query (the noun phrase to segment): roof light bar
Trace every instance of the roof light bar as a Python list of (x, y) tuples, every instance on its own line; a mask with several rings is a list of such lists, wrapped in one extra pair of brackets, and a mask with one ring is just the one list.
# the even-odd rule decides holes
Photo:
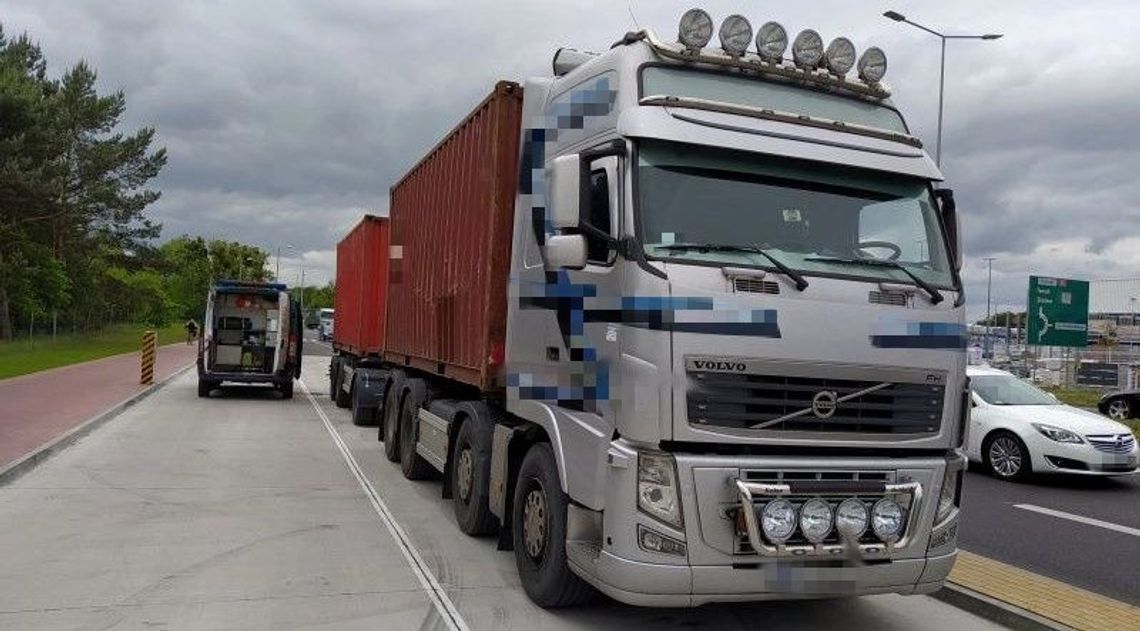
[(708, 44), (711, 39), (713, 30), (713, 23), (709, 14), (700, 8), (693, 8), (683, 14), (680, 21), (678, 38), (681, 44), (690, 50), (699, 50)]
[(722, 48), (729, 55), (735, 57), (742, 57), (752, 42), (753, 31), (750, 22), (744, 17), (737, 14), (729, 15), (722, 23), (719, 32), (719, 37)]

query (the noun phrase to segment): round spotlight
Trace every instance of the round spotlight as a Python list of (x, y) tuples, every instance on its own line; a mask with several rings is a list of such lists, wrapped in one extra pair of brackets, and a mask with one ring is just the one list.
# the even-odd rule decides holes
[(731, 56), (738, 57), (744, 54), (751, 43), (753, 34), (751, 25), (745, 17), (734, 14), (727, 17), (722, 24), (719, 31), (719, 37), (723, 50)]
[(849, 498), (840, 503), (836, 511), (835, 521), (837, 530), (844, 536), (853, 540), (858, 540), (866, 531), (869, 521), (869, 517), (867, 509), (863, 502), (854, 498)]
[(788, 39), (786, 31), (779, 23), (772, 21), (761, 26), (756, 37), (756, 45), (759, 56), (766, 61), (773, 62), (781, 61), (788, 44)]
[(707, 45), (711, 39), (713, 31), (713, 23), (709, 14), (700, 8), (694, 8), (685, 12), (681, 18), (679, 28), (679, 40), (687, 49), (699, 49)]
[(779, 544), (788, 540), (794, 532), (796, 524), (796, 511), (792, 504), (786, 500), (778, 499), (765, 505), (761, 514), (761, 525), (764, 535), (773, 543)]
[(812, 68), (816, 67), (823, 58), (824, 54), (823, 40), (815, 30), (807, 29), (798, 34), (794, 41), (792, 46), (793, 58), (796, 64), (802, 66)]
[(800, 510), (800, 528), (805, 538), (812, 543), (821, 543), (831, 531), (833, 523), (833, 514), (830, 505), (821, 499), (815, 498), (804, 503)]
[(825, 56), (827, 68), (833, 73), (840, 76), (844, 75), (851, 70), (855, 63), (856, 59), (856, 53), (854, 45), (849, 39), (842, 37), (837, 37), (831, 41), (826, 50)]
[(859, 76), (865, 81), (873, 84), (881, 81), (887, 69), (887, 59), (885, 54), (879, 47), (871, 47), (866, 50), (858, 60), (858, 68)]
[(883, 498), (876, 502), (872, 510), (872, 528), (875, 534), (884, 541), (891, 542), (895, 541), (899, 538), (904, 526), (905, 511), (896, 501), (887, 498)]

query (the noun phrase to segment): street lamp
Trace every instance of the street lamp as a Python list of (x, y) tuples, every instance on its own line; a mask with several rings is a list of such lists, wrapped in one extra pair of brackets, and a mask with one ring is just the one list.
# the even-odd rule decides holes
[(951, 39), (966, 39), (995, 40), (1001, 38), (1002, 34), (993, 33), (978, 35), (945, 35), (932, 29), (909, 20), (903, 15), (894, 11), (887, 11), (882, 15), (894, 21), (902, 22), (939, 37), (941, 41), (941, 52), (940, 75), (938, 117), (937, 132), (936, 163), (940, 168), (940, 160), (942, 145), (943, 102), (946, 40)]
[(987, 257), (983, 259), (987, 262), (988, 269), (987, 292), (986, 319), (986, 324), (983, 348), (983, 356), (988, 358), (990, 351), (990, 337), (991, 299), (992, 277), (992, 262), (996, 259), (993, 257)]
[[(280, 269), (281, 247), (279, 244), (276, 251), (275, 277), (274, 278), (275, 282), (280, 282)], [(288, 244), (287, 243), (285, 247), (287, 251), (291, 251), (294, 249), (294, 245)]]

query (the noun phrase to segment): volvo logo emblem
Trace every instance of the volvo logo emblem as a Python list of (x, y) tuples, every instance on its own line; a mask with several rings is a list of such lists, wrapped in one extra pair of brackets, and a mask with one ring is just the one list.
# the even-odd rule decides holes
[(822, 419), (831, 417), (835, 412), (837, 408), (837, 393), (830, 391), (820, 391), (812, 398), (811, 411), (815, 416)]

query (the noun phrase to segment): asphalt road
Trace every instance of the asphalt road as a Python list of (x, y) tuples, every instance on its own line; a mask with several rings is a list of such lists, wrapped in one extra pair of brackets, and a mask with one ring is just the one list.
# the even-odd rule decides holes
[[(965, 549), (1124, 601), (1140, 606), (1140, 476), (1108, 478), (1040, 476), (1024, 483), (1001, 482), (983, 473), (971, 471), (963, 481), (963, 519), (960, 529), (960, 546)], [(1078, 521), (1073, 517), (1097, 520), (1100, 525)], [(1070, 516), (1049, 514), (1038, 509), (1062, 512)]]
[(928, 597), (879, 596), (821, 601), (708, 606), (693, 610), (638, 609), (603, 600), (589, 607), (547, 612), (530, 604), (520, 586), (511, 554), (497, 551), (492, 540), (466, 538), (455, 525), (450, 502), (441, 500), (439, 482), (408, 482), (384, 456), (374, 428), (353, 427), (346, 412), (328, 402), (324, 360), (310, 355), (303, 371), (318, 408), (299, 387), (294, 400), (282, 400), (266, 387), (230, 388), (206, 400), (196, 397), (194, 374), (184, 375), (0, 492), (0, 629), (97, 628), (230, 629), (594, 629), (668, 628), (863, 629), (993, 629), (995, 625)]
[(303, 350), (306, 357), (302, 363), (308, 360), (308, 356), (325, 357), (330, 357), (332, 354), (332, 348), (329, 343), (320, 341), (316, 330), (312, 329), (306, 329), (303, 344)]

